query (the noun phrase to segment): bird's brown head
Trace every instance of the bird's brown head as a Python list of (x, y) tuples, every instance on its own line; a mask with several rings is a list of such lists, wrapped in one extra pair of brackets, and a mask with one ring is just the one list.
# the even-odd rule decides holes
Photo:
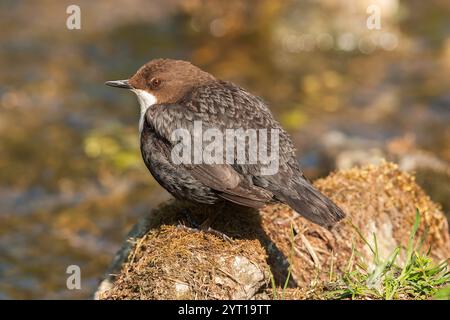
[(201, 85), (214, 80), (213, 76), (188, 62), (180, 60), (164, 59), (155, 59), (142, 66), (131, 78), (127, 80), (109, 81), (105, 83), (110, 86), (129, 89), (136, 93), (142, 108), (144, 103), (148, 108), (148, 104), (169, 104), (176, 103), (190, 91), (193, 87)]

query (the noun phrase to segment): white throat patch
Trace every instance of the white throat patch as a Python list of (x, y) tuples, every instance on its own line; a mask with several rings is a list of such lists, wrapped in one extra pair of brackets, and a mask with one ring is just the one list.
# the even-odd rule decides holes
[(133, 92), (137, 95), (138, 101), (140, 105), (140, 111), (139, 128), (139, 132), (141, 133), (143, 129), (144, 119), (145, 114), (148, 108), (153, 105), (157, 103), (157, 100), (155, 96), (151, 94), (144, 90), (138, 89), (132, 89)]

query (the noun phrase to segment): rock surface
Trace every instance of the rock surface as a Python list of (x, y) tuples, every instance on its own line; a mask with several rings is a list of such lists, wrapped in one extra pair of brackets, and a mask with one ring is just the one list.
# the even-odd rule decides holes
[[(356, 229), (370, 242), (376, 234), (380, 256), (385, 257), (397, 247), (406, 245), (414, 220), (417, 207), (421, 216), (419, 236), (428, 228), (425, 246), (432, 246), (431, 256), (437, 263), (450, 257), (450, 244), (447, 221), (438, 204), (433, 203), (415, 182), (413, 177), (400, 171), (395, 164), (384, 163), (379, 166), (370, 166), (339, 171), (315, 182), (317, 187), (336, 202), (349, 216), (331, 230), (319, 227), (302, 218), (285, 205), (269, 205), (258, 211), (238, 207), (231, 205), (223, 209), (212, 206), (200, 206), (174, 201), (165, 204), (141, 219), (130, 233), (129, 238), (117, 255), (95, 294), (95, 299), (238, 299), (265, 298), (259, 292), (270, 290), (272, 280), (279, 286), (284, 284), (291, 265), (290, 288), (306, 288), (314, 281), (326, 279), (331, 266), (338, 274), (347, 266), (353, 246), (364, 255), (370, 256), (370, 251), (358, 235)], [(185, 220), (187, 209), (197, 221), (203, 221), (212, 210), (224, 210), (212, 227), (232, 237), (231, 242), (212, 234), (189, 230), (180, 226)]]

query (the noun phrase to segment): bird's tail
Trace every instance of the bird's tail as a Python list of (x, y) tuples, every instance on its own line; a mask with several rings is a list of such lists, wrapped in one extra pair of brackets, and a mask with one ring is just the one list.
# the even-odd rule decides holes
[(316, 224), (326, 227), (330, 227), (332, 226), (345, 217), (345, 213), (331, 200), (323, 194), (307, 181), (303, 179), (299, 179), (299, 181), (295, 181), (294, 192), (288, 194), (284, 193), (277, 196), (280, 198), (293, 209), (298, 213)]

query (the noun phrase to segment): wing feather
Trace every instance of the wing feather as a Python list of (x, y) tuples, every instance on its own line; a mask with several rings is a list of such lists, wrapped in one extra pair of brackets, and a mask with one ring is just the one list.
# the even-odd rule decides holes
[(272, 199), (272, 193), (259, 187), (253, 185), (244, 179), (228, 164), (217, 164), (213, 165), (201, 164), (196, 165), (188, 165), (186, 166), (194, 178), (211, 188), (217, 191), (220, 197), (238, 204), (250, 207), (259, 208)]

